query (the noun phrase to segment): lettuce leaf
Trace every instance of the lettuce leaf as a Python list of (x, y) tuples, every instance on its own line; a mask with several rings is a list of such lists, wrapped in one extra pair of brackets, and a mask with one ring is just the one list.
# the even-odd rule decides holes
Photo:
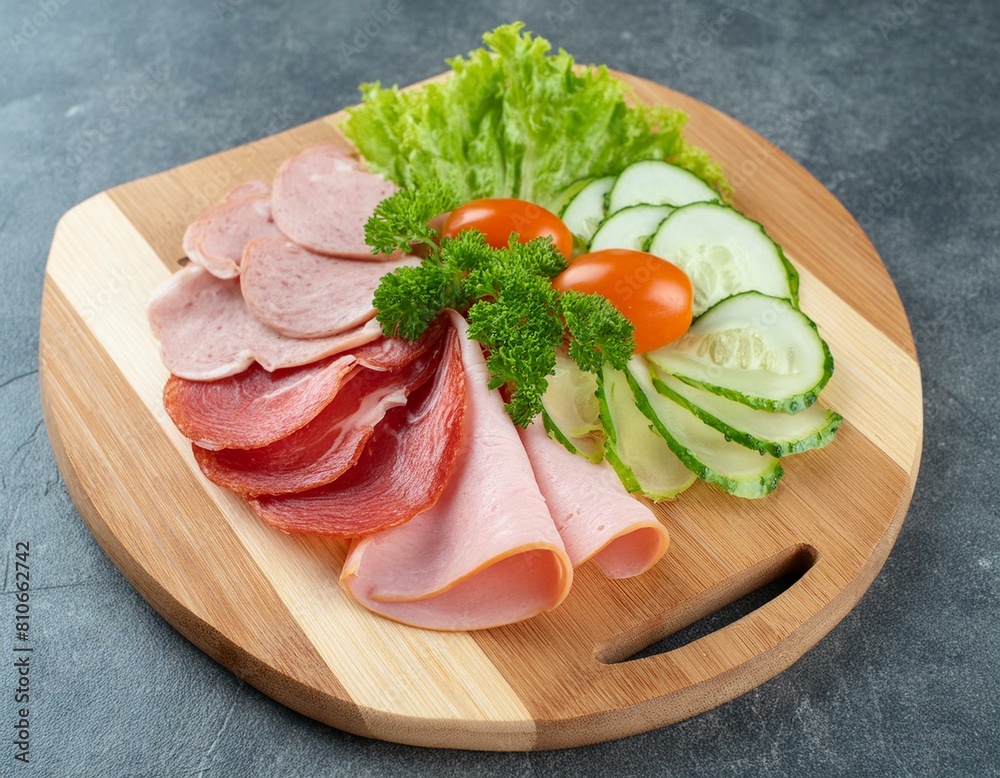
[(605, 66), (576, 67), (573, 58), (563, 50), (551, 55), (549, 41), (522, 31), (522, 22), (497, 27), (482, 37), (487, 47), (447, 61), (454, 71), (448, 80), (404, 91), (371, 83), (361, 85), (362, 105), (351, 109), (341, 127), (373, 169), (407, 189), (439, 181), (452, 189), (463, 201), (484, 197), (515, 197), (547, 205), (553, 205), (562, 191), (578, 180), (617, 173), (633, 162), (645, 159), (664, 159), (687, 169), (727, 196), (729, 189), (719, 166), (681, 136), (687, 115), (667, 107), (636, 104), (628, 87), (610, 74)]

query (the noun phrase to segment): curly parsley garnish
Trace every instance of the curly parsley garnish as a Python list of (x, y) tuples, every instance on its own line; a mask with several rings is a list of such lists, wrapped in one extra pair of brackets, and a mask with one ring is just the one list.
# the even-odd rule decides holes
[(479, 341), (487, 352), (487, 365), (492, 377), (488, 388), (506, 387), (508, 394), (507, 410), (516, 425), (527, 426), (542, 409), (541, 399), (554, 372), (557, 349), (568, 340), (568, 353), (584, 371), (598, 372), (605, 362), (623, 370), (635, 347), (632, 324), (601, 295), (557, 291), (550, 283), (569, 264), (547, 237), (521, 243), (514, 234), (505, 248), (490, 248), (481, 232), (469, 229), (454, 238), (443, 238), (427, 223), (435, 216), (456, 206), (455, 197), (442, 184), (426, 188), (400, 190), (380, 203), (365, 228), (366, 240), (377, 252), (388, 253), (396, 249), (413, 250), (418, 247), (428, 252), (419, 266), (401, 268), (383, 277), (372, 300), (384, 333), (416, 340), (447, 307), (465, 313), (469, 323), (469, 336)]

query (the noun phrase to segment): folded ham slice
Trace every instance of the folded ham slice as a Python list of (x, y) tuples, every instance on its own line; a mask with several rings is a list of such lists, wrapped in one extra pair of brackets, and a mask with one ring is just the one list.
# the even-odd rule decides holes
[(378, 423), (389, 409), (404, 405), (409, 394), (433, 376), (440, 354), (440, 346), (426, 352), (399, 371), (383, 372), (362, 369), (342, 386), (333, 399), (307, 424), (289, 435), (261, 448), (209, 450), (194, 445), (195, 459), (207, 477), (218, 485), (249, 495), (302, 492), (334, 481), (355, 464)]
[(378, 425), (355, 465), (339, 478), (326, 486), (291, 495), (261, 495), (247, 500), (255, 512), (273, 526), (290, 533), (317, 533), (347, 537), (368, 535), (408, 521), (434, 504), (442, 493), (453, 470), (461, 438), (465, 406), (465, 377), (457, 331), (452, 330), (448, 335), (434, 381), (429, 382), (411, 397), (406, 407), (393, 408)]
[(183, 236), (182, 248), (191, 261), (201, 266), (219, 278), (232, 278), (239, 275), (242, 254), (247, 243), (256, 238), (266, 236), (282, 236), (271, 216), (270, 194), (268, 185), (261, 181), (249, 181), (235, 188), (219, 203), (207, 210), (189, 225)]
[(590, 559), (610, 578), (632, 577), (645, 572), (663, 556), (669, 544), (669, 534), (649, 508), (627, 493), (617, 475), (606, 461), (595, 463), (571, 452), (547, 435), (540, 417), (520, 434), (535, 476), (573, 565), (577, 566)]
[(308, 148), (283, 163), (274, 180), (271, 205), (275, 222), (283, 233), (296, 243), (317, 253), (366, 260), (386, 260), (385, 255), (374, 255), (364, 240), (364, 225), (379, 202), (396, 190), (395, 185), (380, 176), (361, 170), (357, 159), (338, 145), (321, 145)]
[(215, 450), (225, 448), (259, 448), (287, 436), (313, 419), (335, 396), (344, 382), (361, 367), (351, 352), (307, 365), (270, 372), (255, 364), (239, 374), (214, 381), (192, 381), (171, 375), (164, 388), (164, 407), (180, 432), (202, 448)]
[(420, 263), (419, 258), (408, 256), (378, 263), (318, 255), (283, 238), (266, 237), (251, 241), (244, 250), (241, 265), (241, 289), (248, 307), (255, 316), (270, 327), (290, 337), (307, 338), (323, 337), (340, 333), (364, 324), (376, 315), (371, 299), (383, 275), (403, 266), (413, 266)]
[(568, 593), (572, 580), (572, 566), (537, 485), (522, 444), (497, 391), (487, 390), (489, 375), (479, 345), (467, 337), (465, 320), (453, 313), (452, 319), (461, 336), (467, 398), (463, 429), (454, 472), (435, 505), (404, 524), (358, 540), (351, 547), (341, 575), (341, 583), (364, 606), (381, 615), (410, 625), (443, 630), (466, 630), (493, 627), (522, 620), (556, 607)]
[(199, 266), (192, 264), (178, 271), (159, 288), (149, 303), (148, 316), (153, 333), (160, 342), (163, 362), (172, 374), (195, 381), (209, 381), (237, 374), (256, 361), (267, 370), (303, 365), (372, 342), (382, 336), (381, 328), (374, 319), (361, 327), (326, 338), (302, 339), (290, 338), (266, 326), (250, 313), (242, 296), (238, 279), (220, 280)]

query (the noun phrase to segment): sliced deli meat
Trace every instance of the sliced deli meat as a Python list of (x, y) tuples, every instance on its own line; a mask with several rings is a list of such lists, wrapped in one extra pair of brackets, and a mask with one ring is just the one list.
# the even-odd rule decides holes
[(247, 305), (252, 313), (265, 324), (287, 336), (302, 338), (323, 337), (336, 334), (358, 327), (375, 316), (372, 297), (383, 275), (402, 266), (413, 266), (421, 262), (417, 257), (408, 256), (381, 263), (376, 263), (319, 255), (283, 238), (266, 237), (251, 241), (244, 251), (241, 264), (241, 289)]
[(374, 319), (360, 327), (327, 338), (299, 339), (285, 336), (262, 323), (250, 313), (242, 296), (239, 279), (219, 279), (197, 265), (189, 265), (176, 273), (159, 288), (150, 302), (147, 313), (153, 334), (160, 342), (163, 362), (172, 374), (195, 381), (209, 381), (237, 374), (256, 361), (268, 371), (307, 364), (331, 355), (344, 352), (382, 337), (381, 328)]
[(351, 353), (360, 364), (372, 370), (397, 370), (411, 362), (437, 343), (449, 325), (446, 317), (442, 316), (438, 321), (432, 323), (424, 333), (415, 342), (397, 337), (384, 337), (354, 349)]
[(453, 313), (452, 319), (461, 336), (466, 392), (466, 407), (455, 468), (437, 503), (408, 522), (353, 542), (340, 577), (343, 585), (362, 605), (383, 616), (419, 627), (446, 630), (466, 630), (492, 627), (523, 620), (556, 607), (568, 593), (572, 580), (572, 565), (537, 485), (527, 456), (498, 391), (488, 389), (489, 374), (479, 345), (467, 337), (465, 320)]
[(189, 259), (219, 278), (233, 278), (239, 275), (241, 260), (245, 246), (253, 239), (266, 236), (282, 236), (271, 215), (270, 194), (268, 185), (260, 181), (249, 181), (235, 188), (219, 203), (211, 207), (189, 225), (183, 236), (182, 247)]
[(336, 395), (340, 388), (354, 373), (363, 368), (375, 370), (401, 370), (438, 343), (444, 330), (441, 322), (437, 322), (418, 341), (384, 337), (341, 354), (334, 355), (306, 365), (269, 371), (256, 364), (235, 375), (213, 381), (193, 381), (171, 374), (164, 389), (164, 407), (180, 431), (200, 447), (215, 450), (226, 448), (250, 449), (262, 447), (287, 436), (313, 419)]
[(396, 190), (395, 185), (378, 175), (361, 170), (357, 159), (340, 146), (331, 144), (310, 147), (283, 162), (274, 180), (271, 205), (275, 222), (283, 233), (296, 243), (317, 253), (366, 260), (388, 259), (381, 255), (375, 256), (364, 240), (364, 225), (379, 202)]
[(336, 395), (343, 383), (361, 367), (351, 352), (322, 359), (312, 364), (269, 372), (255, 364), (238, 374), (213, 381), (192, 381), (172, 375), (164, 388), (164, 407), (178, 429), (200, 447), (208, 449), (237, 448), (245, 449), (261, 447), (287, 436), (313, 419)]
[(669, 534), (650, 509), (627, 492), (615, 472), (605, 460), (595, 463), (566, 449), (563, 445), (549, 437), (539, 417), (527, 428), (519, 432), (538, 483), (569, 556), (575, 567), (590, 559), (610, 578), (624, 578), (639, 575), (654, 565), (665, 553), (669, 544)]
[(195, 458), (205, 475), (216, 484), (248, 495), (302, 492), (334, 481), (354, 466), (377, 425), (390, 408), (405, 405), (408, 395), (432, 376), (440, 355), (440, 347), (434, 347), (399, 371), (383, 372), (362, 369), (351, 377), (340, 389), (332, 400), (307, 424), (289, 435), (261, 448), (210, 450), (194, 445)]
[(444, 490), (453, 471), (460, 444), (465, 407), (465, 377), (457, 332), (453, 329), (446, 337), (443, 353), (434, 378), (412, 395), (406, 406), (391, 409), (378, 425), (357, 461), (347, 472), (328, 485), (296, 494), (260, 495), (248, 500), (254, 511), (273, 526), (290, 533), (315, 533), (349, 537), (368, 535), (405, 522), (435, 504)]

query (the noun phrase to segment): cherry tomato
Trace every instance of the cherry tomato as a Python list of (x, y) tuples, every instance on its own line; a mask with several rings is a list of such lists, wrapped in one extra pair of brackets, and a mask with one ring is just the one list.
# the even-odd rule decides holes
[(550, 237), (555, 247), (568, 259), (574, 246), (571, 232), (555, 214), (531, 202), (510, 198), (488, 198), (468, 202), (452, 211), (445, 221), (442, 231), (442, 237), (456, 237), (462, 230), (475, 229), (484, 233), (488, 244), (495, 248), (505, 248), (512, 233), (518, 233), (520, 242), (524, 243), (539, 237)]
[(692, 320), (693, 287), (690, 279), (681, 268), (663, 259), (644, 252), (625, 249), (606, 249), (582, 255), (572, 261), (569, 267), (553, 280), (553, 286), (560, 291), (574, 290), (586, 293), (600, 293), (635, 326), (636, 353), (643, 353), (657, 349), (676, 341), (688, 330)]

